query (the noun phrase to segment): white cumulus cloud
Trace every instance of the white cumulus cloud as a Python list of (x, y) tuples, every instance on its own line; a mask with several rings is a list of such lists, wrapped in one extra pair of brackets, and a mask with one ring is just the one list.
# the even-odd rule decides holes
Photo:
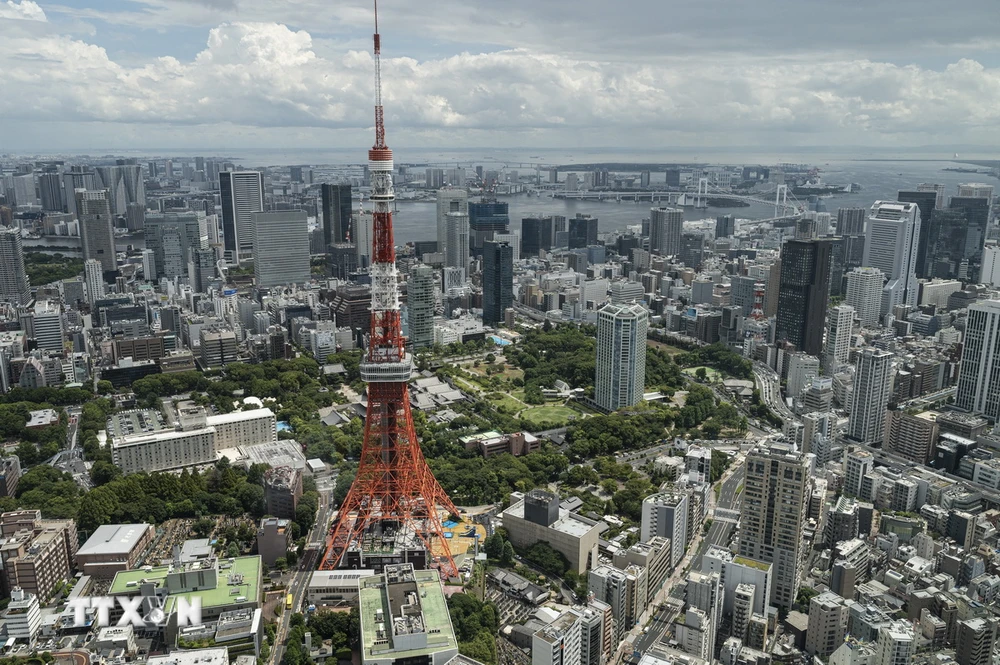
[[(763, 145), (779, 135), (810, 144), (899, 145), (967, 140), (1000, 134), (1000, 70), (966, 58), (936, 70), (863, 59), (799, 62), (787, 59), (682, 58), (639, 64), (577, 58), (527, 47), (430, 59), (388, 58), (382, 63), (388, 136), (398, 144), (495, 145), (498, 138), (542, 145), (598, 145), (613, 141), (628, 147), (673, 142), (691, 145)], [(204, 49), (188, 58), (161, 57), (137, 66), (114, 61), (104, 49), (81, 40), (54, 34), (9, 37), (0, 52), (0, 116), (15, 122), (117, 123), (120, 127), (244, 127), (301, 132), (335, 130), (367, 133), (372, 123), (372, 56), (363, 51), (318, 52), (310, 33), (273, 22), (224, 23), (210, 30)]]
[(37, 3), (32, 0), (22, 0), (18, 3), (13, 0), (7, 0), (7, 3), (0, 3), (0, 20), (5, 19), (26, 20), (42, 22), (46, 22), (47, 18), (44, 11)]

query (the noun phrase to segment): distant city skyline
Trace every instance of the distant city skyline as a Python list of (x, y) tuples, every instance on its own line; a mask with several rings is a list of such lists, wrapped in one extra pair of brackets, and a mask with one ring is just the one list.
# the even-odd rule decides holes
[[(769, 1), (744, 5), (712, 0), (679, 7), (637, 0), (626, 7), (590, 0), (567, 5), (516, 0), (498, 5), (468, 3), (449, 6), (446, 14), (399, 0), (384, 0), (381, 7), (388, 138), (397, 146), (618, 146), (683, 148), (858, 145), (879, 148), (979, 146), (1000, 127), (1000, 58), (991, 22), (975, 19), (996, 10), (987, 0), (977, 0), (959, 12), (942, 12), (937, 2), (873, 3), (861, 12), (833, 12), (817, 2)], [(154, 146), (174, 149), (216, 146), (263, 148), (363, 145), (372, 135), (371, 2), (352, 0), (332, 6), (313, 0), (291, 4), (246, 0), (175, 3), (147, 0), (124, 4), (103, 0), (43, 1), (11, 0), (0, 4), (0, 84), (6, 93), (0, 107), (7, 125), (0, 152)], [(884, 30), (904, 18), (934, 16), (934, 20), (907, 21), (905, 30)]]

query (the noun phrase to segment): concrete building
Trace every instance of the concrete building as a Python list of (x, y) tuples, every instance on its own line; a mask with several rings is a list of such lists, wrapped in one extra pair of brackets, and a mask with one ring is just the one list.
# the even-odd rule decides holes
[(983, 416), (995, 422), (1000, 421), (1000, 354), (997, 350), (1000, 339), (1000, 300), (988, 300), (975, 303), (969, 307), (955, 400), (956, 406), (960, 409)]
[(92, 305), (99, 300), (105, 298), (105, 284), (103, 276), (103, 268), (101, 262), (96, 259), (87, 259), (84, 263), (84, 279), (86, 288), (87, 300)]
[(252, 257), (254, 244), (254, 232), (253, 213), (264, 211), (263, 181), (261, 172), (256, 171), (228, 171), (219, 173), (220, 195), (222, 212), (223, 244), (227, 259), (238, 266), (240, 259)]
[(290, 210), (271, 212), (254, 212), (252, 218), (254, 231), (253, 242), (253, 250), (255, 282), (258, 287), (269, 288), (292, 284), (305, 284), (311, 280), (310, 265), (310, 255), (307, 213), (301, 210)]
[(40, 510), (20, 510), (0, 514), (0, 532), (5, 538), (0, 548), (0, 558), (8, 591), (18, 587), (38, 597), (40, 603), (50, 598), (58, 584), (72, 577), (72, 565), (78, 546), (76, 526), (74, 520), (42, 520)]
[(681, 237), (683, 230), (683, 210), (679, 208), (654, 207), (650, 211), (649, 237), (650, 241), (650, 252), (664, 256), (674, 256), (679, 254), (681, 250)]
[(886, 410), (892, 390), (893, 372), (892, 360), (894, 354), (875, 348), (864, 348), (859, 356), (854, 384), (854, 394), (865, 398), (856, 400), (851, 411), (848, 429), (848, 436), (851, 440), (868, 445), (879, 445), (883, 441)]
[(437, 224), (437, 251), (443, 255), (447, 256), (448, 238), (448, 227), (446, 214), (456, 213), (468, 216), (469, 212), (468, 203), (468, 191), (463, 187), (449, 188), (437, 190), (436, 218)]
[(433, 346), (433, 333), (435, 309), (435, 282), (433, 269), (429, 266), (421, 264), (411, 268), (409, 278), (406, 283), (407, 289), (407, 309), (408, 337), (410, 345), (414, 350)]
[(289, 550), (293, 545), (291, 525), (291, 521), (287, 519), (281, 519), (274, 517), (265, 517), (261, 521), (257, 534), (257, 541), (258, 551), (264, 564), (268, 566), (274, 566), (277, 559), (286, 557)]
[(910, 460), (919, 465), (925, 465), (932, 459), (934, 447), (937, 441), (939, 429), (936, 420), (937, 413), (929, 411), (912, 415), (900, 410), (891, 410), (886, 412), (886, 421), (883, 445), (884, 449), (896, 455)]
[(511, 506), (500, 515), (504, 526), (514, 547), (528, 547), (538, 541), (547, 541), (552, 547), (566, 556), (572, 569), (582, 574), (587, 568), (591, 558), (595, 557), (600, 534), (608, 527), (602, 522), (597, 522), (572, 513), (560, 507), (558, 497), (542, 490), (534, 490), (525, 495), (516, 492), (511, 495)]
[(915, 654), (915, 639), (912, 626), (908, 622), (901, 620), (896, 620), (879, 628), (874, 665), (908, 665)]
[(139, 410), (116, 413), (109, 422), (108, 436), (115, 464), (126, 474), (176, 469), (214, 462), (218, 451), (273, 442), (277, 440), (275, 416), (269, 409), (258, 409), (208, 416), (203, 408), (188, 403), (179, 407), (177, 422), (168, 425), (161, 413), (155, 410)]
[(834, 593), (827, 591), (813, 597), (810, 601), (808, 616), (809, 620), (806, 636), (806, 650), (809, 654), (822, 658), (826, 658), (831, 654), (843, 643), (847, 630), (849, 612), (843, 598)]
[(848, 362), (851, 346), (855, 309), (849, 305), (839, 305), (830, 309), (827, 322), (827, 334), (825, 359), (825, 366), (830, 370)]
[(215, 326), (211, 327), (204, 327), (199, 330), (199, 337), (200, 343), (199, 347), (200, 355), (199, 359), (204, 369), (216, 369), (238, 360), (237, 342), (234, 331), (220, 327)]
[(532, 636), (531, 661), (532, 665), (578, 665), (581, 661), (582, 624), (580, 615), (574, 608), (562, 612), (552, 623), (537, 630)]
[(387, 565), (383, 574), (361, 579), (359, 592), (361, 665), (407, 665), (418, 662), (427, 665), (444, 665), (458, 654), (458, 644), (437, 571), (431, 570), (415, 571), (410, 563)]
[(956, 641), (956, 651), (955, 658), (958, 665), (990, 665), (994, 662), (993, 653), (997, 637), (997, 620), (991, 617), (987, 618), (977, 617), (957, 622)]
[(797, 594), (803, 563), (803, 540), (801, 527), (805, 522), (810, 480), (808, 465), (802, 454), (788, 444), (773, 443), (768, 447), (759, 446), (749, 452), (746, 463), (746, 475), (738, 550), (740, 555), (774, 564), (770, 604), (779, 607), (791, 608)]
[(867, 230), (863, 265), (880, 270), (886, 279), (881, 307), (882, 314), (891, 312), (893, 307), (900, 304), (916, 306), (918, 293), (916, 269), (921, 222), (920, 211), (916, 203), (877, 201), (872, 206), (867, 222)]
[(191, 211), (147, 215), (145, 223), (146, 247), (153, 251), (153, 273), (146, 278), (154, 281), (164, 277), (171, 279), (188, 277), (188, 265), (197, 250), (208, 249), (208, 234), (205, 228), (206, 220), (205, 216)]
[(468, 213), (454, 212), (449, 212), (444, 215), (447, 235), (446, 247), (443, 253), (445, 258), (445, 267), (461, 268), (463, 276), (468, 277), (469, 253), (469, 224)]
[(656, 537), (667, 538), (672, 546), (669, 561), (670, 568), (675, 567), (682, 559), (688, 543), (688, 495), (679, 493), (659, 493), (648, 496), (643, 500), (640, 535), (640, 541), (647, 542)]
[(41, 628), (41, 617), (39, 600), (35, 594), (29, 593), (19, 587), (11, 589), (10, 601), (3, 615), (4, 624), (8, 638), (29, 644), (33, 644)]
[(641, 304), (607, 305), (598, 312), (598, 327), (595, 390), (595, 400), (601, 408), (612, 411), (639, 403), (642, 399), (645, 388), (646, 333), (648, 326), (648, 310)]
[(108, 190), (88, 191), (77, 190), (75, 194), (76, 210), (80, 226), (81, 242), (84, 260), (91, 259), (100, 260), (104, 273), (114, 273), (117, 269), (117, 260), (113, 228), (113, 220)]
[(15, 455), (0, 459), (0, 496), (4, 496), (15, 497), (21, 474), (21, 467), (19, 458)]
[(61, 307), (58, 301), (44, 300), (37, 300), (31, 314), (31, 328), (29, 337), (35, 340), (38, 348), (53, 352), (60, 353), (64, 352), (64, 330)]
[(264, 475), (264, 488), (268, 514), (280, 518), (295, 519), (295, 512), (302, 493), (302, 473), (297, 469), (287, 466), (279, 466), (267, 470)]
[(360, 591), (360, 579), (376, 575), (375, 570), (351, 570), (313, 571), (306, 592), (306, 603), (320, 607), (344, 607), (357, 605)]
[(861, 328), (878, 328), (881, 314), (882, 289), (886, 279), (880, 270), (870, 267), (860, 267), (846, 274), (847, 286), (845, 303), (856, 310)]
[(97, 528), (88, 540), (79, 549), (76, 554), (76, 569), (83, 574), (98, 578), (111, 578), (119, 571), (135, 568), (141, 556), (151, 544), (155, 533), (154, 527), (148, 523), (104, 525)]
[(845, 472), (844, 495), (848, 497), (860, 497), (864, 478), (872, 472), (874, 464), (874, 459), (871, 453), (862, 449), (852, 449), (845, 454)]
[(0, 228), (0, 300), (16, 305), (26, 305), (30, 302), (31, 292), (24, 261), (24, 256), (21, 233), (16, 227)]

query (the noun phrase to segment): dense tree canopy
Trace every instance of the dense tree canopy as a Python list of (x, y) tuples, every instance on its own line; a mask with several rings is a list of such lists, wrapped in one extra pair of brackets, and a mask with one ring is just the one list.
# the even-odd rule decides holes
[(592, 385), (594, 380), (596, 349), (596, 329), (592, 326), (560, 325), (546, 331), (537, 329), (527, 332), (518, 344), (506, 350), (505, 355), (512, 364), (524, 370), (524, 382), (527, 396), (528, 389), (551, 388), (557, 379), (564, 381), (572, 387), (586, 387)]
[(483, 602), (468, 594), (457, 593), (448, 597), (447, 601), (452, 622), (459, 644), (460, 653), (488, 665), (497, 665), (496, 637), (499, 629), (499, 619), (497, 610), (492, 602)]

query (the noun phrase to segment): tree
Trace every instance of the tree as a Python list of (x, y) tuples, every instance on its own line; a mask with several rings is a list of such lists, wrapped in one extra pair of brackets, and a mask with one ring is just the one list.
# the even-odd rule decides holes
[(704, 381), (707, 379), (707, 371), (705, 367), (700, 367), (695, 371), (696, 376), (699, 380)]
[(280, 570), (286, 570), (288, 566), (287, 561), (285, 557), (280, 557), (275, 560), (274, 567)]
[(502, 554), (500, 558), (501, 565), (505, 566), (509, 566), (513, 565), (515, 557), (515, 553), (512, 545), (509, 541), (504, 543)]
[(505, 543), (503, 538), (497, 534), (494, 533), (485, 540), (483, 548), (489, 559), (501, 560)]
[(114, 392), (114, 387), (111, 381), (105, 380), (100, 380), (97, 384), (97, 391), (101, 394), (105, 395)]
[(108, 461), (101, 460), (95, 462), (90, 472), (90, 477), (95, 486), (101, 486), (122, 476), (120, 468)]

